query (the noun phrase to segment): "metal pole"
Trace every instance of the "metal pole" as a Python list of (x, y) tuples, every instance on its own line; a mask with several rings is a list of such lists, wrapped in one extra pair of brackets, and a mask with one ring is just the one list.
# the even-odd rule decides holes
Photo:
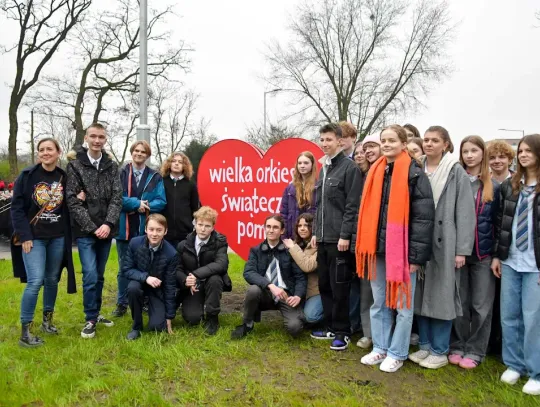
[(264, 138), (266, 141), (267, 135), (267, 130), (266, 119), (267, 121), (266, 112), (266, 94), (269, 92), (264, 92), (264, 127)]
[(147, 9), (147, 0), (140, 0), (140, 78), (140, 113), (139, 124), (137, 127), (137, 139), (146, 141), (150, 144), (150, 127), (148, 124), (148, 116), (147, 112), (148, 98), (147, 67)]
[(35, 162), (35, 151), (34, 132), (34, 109), (32, 109), (31, 112), (31, 130), (30, 135), (31, 159), (31, 164), (34, 164)]

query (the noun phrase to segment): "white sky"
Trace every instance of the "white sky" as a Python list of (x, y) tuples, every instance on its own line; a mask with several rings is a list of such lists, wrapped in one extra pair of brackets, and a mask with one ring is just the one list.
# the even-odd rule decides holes
[[(449, 51), (454, 61), (455, 73), (442, 84), (436, 86), (424, 102), (427, 107), (414, 117), (404, 117), (402, 121), (414, 123), (422, 132), (430, 125), (438, 124), (447, 127), (456, 145), (465, 135), (478, 134), (487, 139), (521, 136), (517, 133), (500, 132), (498, 128), (523, 129), (526, 133), (540, 132), (540, 21), (536, 20), (534, 14), (540, 7), (540, 0), (449, 0), (453, 17), (460, 22), (457, 37)], [(212, 120), (211, 131), (221, 139), (243, 137), (246, 125), (262, 122), (264, 82), (260, 77), (264, 71), (265, 65), (262, 53), (266, 42), (273, 38), (287, 39), (288, 14), (293, 12), (298, 0), (248, 1), (193, 1), (177, 1), (176, 13), (182, 17), (173, 28), (175, 34), (193, 45), (196, 51), (191, 55), (193, 62), (191, 73), (183, 80), (200, 94), (198, 113)], [(14, 64), (13, 55), (0, 56), (0, 83), (3, 87), (0, 96), (0, 146), (8, 143), (8, 122), (7, 115), (10, 91), (8, 85), (13, 80)], [(276, 118), (286, 102), (286, 93), (275, 96), (268, 95), (268, 114), (270, 119)], [(0, 20), (0, 36), (2, 44), (15, 37), (16, 33)], [(68, 70), (69, 66), (60, 58), (53, 60), (47, 71)], [(23, 128), (19, 140), (26, 140)], [(24, 113), (20, 120), (28, 120)], [(97, 0), (98, 5), (106, 0)]]

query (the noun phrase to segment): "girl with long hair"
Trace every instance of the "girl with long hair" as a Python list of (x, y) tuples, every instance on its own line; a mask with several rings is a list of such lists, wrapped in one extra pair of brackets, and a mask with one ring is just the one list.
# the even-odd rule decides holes
[(308, 151), (303, 151), (297, 158), (292, 182), (285, 188), (282, 198), (280, 212), (285, 221), (285, 233), (284, 238), (294, 238), (294, 228), (296, 220), (301, 213), (309, 213), (313, 214), (316, 212), (315, 193), (315, 183), (317, 179), (317, 167), (314, 155)]
[(71, 237), (69, 215), (65, 199), (66, 173), (57, 166), (61, 151), (58, 142), (52, 138), (43, 138), (37, 145), (39, 163), (22, 171), (15, 183), (11, 212), (14, 235), (20, 244), (12, 248), (14, 274), (27, 283), (22, 297), (20, 318), (22, 329), (19, 345), (26, 347), (36, 347), (44, 344), (44, 340), (30, 333), (40, 289), (43, 285), (43, 321), (40, 329), (47, 334), (57, 334), (58, 331), (53, 322), (53, 317), (58, 289), (58, 284), (63, 266), (68, 267), (68, 293), (76, 293), (74, 269), (71, 254)]
[(424, 156), (423, 145), (423, 140), (419, 137), (413, 137), (408, 140), (408, 142), (407, 147), (412, 157), (418, 160), (420, 159), (423, 154)]
[(476, 222), (475, 241), (473, 253), (466, 257), (465, 265), (458, 271), (460, 283), (459, 290), (463, 311), (463, 316), (459, 316), (454, 320), (451, 340), (449, 362), (465, 369), (474, 369), (485, 357), (490, 335), (493, 303), (495, 292), (495, 279), (490, 271), (492, 251), (494, 240), (494, 230), (499, 203), (499, 185), (490, 179), (489, 162), (486, 152), (486, 147), (482, 138), (478, 136), (468, 136), (462, 140), (460, 148), (460, 162), (468, 174), (470, 179), (473, 197), (475, 201)]
[(447, 153), (453, 152), (453, 147), (448, 131), (440, 126), (432, 126), (426, 132), (424, 139), (424, 148), (425, 156), (422, 163), (424, 170), (430, 181), (435, 205), (435, 224), (432, 237), (432, 252), (426, 267), (423, 279), (418, 280), (415, 297), (415, 309), (419, 333), (419, 351), (409, 355), (409, 359), (425, 368), (436, 369), (448, 364), (447, 354), (449, 350), (452, 322), (458, 316), (462, 315), (461, 302), (456, 288), (459, 284), (459, 275), (455, 272), (465, 264), (466, 257), (472, 253), (475, 234), (476, 216), (473, 196), (469, 177), (456, 158)]
[(297, 220), (295, 226), (294, 240), (289, 238), (283, 239), (283, 243), (288, 249), (291, 256), (300, 269), (307, 274), (307, 288), (306, 301), (304, 305), (304, 314), (306, 322), (311, 324), (315, 324), (323, 320), (323, 313), (322, 302), (318, 287), (317, 262), (317, 248), (311, 246), (312, 229), (314, 216), (309, 213), (302, 213)]
[(359, 167), (362, 171), (364, 173), (366, 172), (368, 168), (368, 164), (366, 160), (364, 150), (363, 152), (362, 142), (358, 142), (355, 147), (354, 151), (353, 156), (355, 162)]
[(381, 132), (381, 141), (383, 157), (375, 162), (368, 173), (362, 196), (357, 232), (356, 250), (357, 272), (360, 277), (370, 279), (374, 301), (370, 311), (373, 351), (361, 359), (361, 363), (368, 365), (381, 364), (380, 370), (393, 373), (403, 366), (403, 361), (407, 359), (413, 318), (412, 300), (415, 292), (417, 271), (429, 260), (431, 249), (431, 237), (435, 210), (429, 181), (416, 160), (412, 160), (407, 150), (407, 135), (404, 128), (398, 125), (390, 125)]
[(492, 264), (492, 270), (495, 276), (501, 280), (502, 359), (507, 368), (501, 377), (501, 381), (513, 385), (519, 380), (520, 376), (528, 376), (529, 380), (522, 389), (525, 394), (540, 395), (540, 348), (539, 344), (540, 332), (540, 197), (540, 134), (527, 135), (519, 142), (517, 154), (518, 160), (516, 173), (501, 184), (501, 208), (498, 214), (495, 239), (496, 254)]

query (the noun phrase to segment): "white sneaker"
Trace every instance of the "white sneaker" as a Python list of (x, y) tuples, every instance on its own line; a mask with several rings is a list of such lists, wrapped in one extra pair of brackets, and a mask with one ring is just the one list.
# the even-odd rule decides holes
[(363, 337), (357, 341), (357, 346), (363, 349), (367, 349), (371, 347), (373, 342), (372, 343), (372, 339), (368, 337)]
[(414, 333), (410, 335), (410, 345), (413, 346), (417, 346), (419, 342), (419, 335)]
[(539, 380), (529, 379), (522, 389), (523, 393), (529, 394), (530, 395), (540, 395), (540, 382)]
[(430, 355), (429, 351), (425, 350), (420, 350), (418, 351), (413, 353), (408, 356), (409, 360), (410, 360), (413, 362), (418, 364), (428, 357)]
[(395, 372), (400, 369), (403, 365), (405, 363), (401, 360), (397, 360), (387, 356), (381, 364), (380, 366), (380, 370), (386, 372), (391, 373)]
[(513, 370), (509, 369), (507, 369), (501, 376), (500, 380), (505, 383), (512, 385), (516, 384), (520, 377), (519, 373)]
[(368, 354), (362, 357), (361, 359), (361, 363), (365, 365), (371, 366), (376, 365), (382, 363), (385, 358), (386, 358), (386, 354), (381, 354), (373, 351)]
[(430, 354), (429, 356), (420, 362), (420, 366), (425, 368), (432, 369), (438, 369), (448, 364), (448, 357), (445, 355), (432, 355)]

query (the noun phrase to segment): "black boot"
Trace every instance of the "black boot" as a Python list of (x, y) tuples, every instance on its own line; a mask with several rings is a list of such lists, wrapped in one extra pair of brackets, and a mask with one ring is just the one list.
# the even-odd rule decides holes
[(207, 317), (204, 325), (206, 334), (212, 336), (216, 334), (219, 328), (219, 324), (218, 315), (211, 315)]
[(23, 323), (22, 326), (21, 336), (19, 340), (19, 345), (25, 347), (37, 347), (43, 345), (45, 342), (38, 337), (34, 336), (30, 333), (30, 329), (32, 325), (32, 321), (28, 323)]
[(53, 321), (53, 311), (43, 312), (43, 322), (41, 326), (41, 330), (44, 332), (51, 334), (58, 334), (58, 329), (54, 326)]

